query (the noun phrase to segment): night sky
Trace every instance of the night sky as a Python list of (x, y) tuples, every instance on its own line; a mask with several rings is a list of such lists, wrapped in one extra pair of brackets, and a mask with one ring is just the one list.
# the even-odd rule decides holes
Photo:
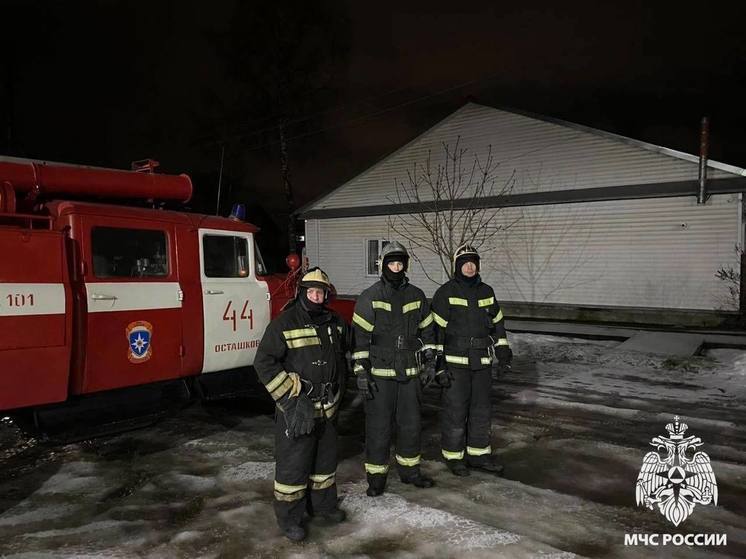
[(159, 160), (164, 171), (190, 173), (197, 184), (194, 209), (213, 212), (221, 150), (225, 150), (224, 179), (225, 204), (238, 199), (255, 206), (253, 214), (265, 227), (284, 224), (277, 123), (285, 122), (291, 176), (297, 207), (344, 182), (471, 100), (491, 106), (511, 107), (560, 118), (692, 153), (698, 152), (700, 118), (711, 116), (711, 158), (746, 168), (746, 80), (742, 79), (746, 50), (743, 29), (746, 13), (742, 2), (439, 2), (342, 2), (338, 1), (258, 3), (229, 1), (153, 0), (147, 2), (114, 0), (72, 1), (0, 0), (2, 58), (0, 65), (0, 154), (122, 168), (146, 156)]

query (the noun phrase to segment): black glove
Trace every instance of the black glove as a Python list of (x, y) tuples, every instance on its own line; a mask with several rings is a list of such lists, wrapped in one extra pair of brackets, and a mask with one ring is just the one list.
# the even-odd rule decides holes
[(372, 368), (372, 364), (368, 358), (363, 358), (355, 360), (355, 373), (361, 366), (366, 373), (370, 373)]
[(423, 359), (422, 368), (419, 377), (421, 384), (423, 388), (429, 385), (434, 380), (436, 373), (436, 356), (435, 351), (431, 349), (427, 349), (422, 353)]
[(294, 398), (290, 398), (288, 402), (293, 407), (292, 411), (286, 412), (286, 418), (288, 427), (287, 432), (288, 436), (295, 438), (309, 434), (313, 431), (315, 423), (314, 418), (314, 408), (313, 404), (309, 398), (304, 392)]
[(501, 374), (508, 373), (512, 371), (511, 363), (513, 354), (509, 346), (503, 345), (495, 346), (495, 354), (497, 359), (497, 363), (493, 363), (492, 374), (493, 380), (497, 380)]
[[(364, 393), (367, 400), (373, 399), (373, 392), (378, 390), (377, 384), (375, 382), (371, 373), (371, 368), (372, 366), (369, 359), (359, 359), (355, 361), (356, 375), (357, 388), (360, 394)], [(361, 372), (358, 367), (363, 367)]]
[(495, 349), (495, 353), (498, 361), (502, 367), (507, 367), (509, 368), (512, 361), (513, 354), (509, 346), (505, 345), (498, 345)]
[(446, 369), (442, 369), (437, 371), (435, 377), (435, 381), (438, 386), (442, 388), (449, 388), (451, 385), (453, 380), (453, 376), (450, 370)]
[(357, 375), (357, 385), (359, 393), (364, 393), (367, 400), (370, 400), (374, 398), (374, 391), (377, 392), (378, 388), (376, 383), (371, 374), (367, 372), (362, 372)]

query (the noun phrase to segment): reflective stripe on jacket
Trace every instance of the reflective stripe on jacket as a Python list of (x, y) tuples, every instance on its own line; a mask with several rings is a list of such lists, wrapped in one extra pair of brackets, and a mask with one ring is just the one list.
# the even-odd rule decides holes
[[(286, 397), (293, 383), (289, 373), (297, 373), (302, 380), (311, 383), (337, 383), (340, 387), (344, 385), (347, 366), (345, 352), (349, 350), (351, 334), (348, 326), (336, 312), (328, 310), (320, 317), (314, 320), (298, 302), (292, 304), (269, 324), (259, 345), (254, 364), (258, 377), (273, 398), (278, 402)], [(332, 411), (332, 406), (328, 406), (328, 411)]]
[(457, 277), (442, 285), (433, 296), (432, 313), (437, 330), (437, 346), (445, 355), (445, 361), (449, 366), (476, 369), (487, 367), (491, 364), (491, 349), (486, 346), (508, 345), (503, 315), (492, 288), (479, 279), (471, 286)]
[[(429, 304), (422, 290), (405, 281), (400, 287), (396, 288), (382, 278), (358, 296), (352, 320), (355, 340), (353, 360), (369, 359), (372, 366), (372, 374), (381, 377), (397, 378), (403, 380), (419, 373), (416, 351), (412, 347), (417, 344), (417, 349), (435, 348), (435, 333)], [(401, 347), (397, 350), (397, 338)], [(361, 367), (356, 367), (356, 372), (360, 371)]]

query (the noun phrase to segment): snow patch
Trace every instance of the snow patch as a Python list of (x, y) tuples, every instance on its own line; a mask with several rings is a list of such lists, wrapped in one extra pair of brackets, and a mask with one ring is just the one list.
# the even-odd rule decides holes
[(517, 343), (535, 346), (544, 344), (554, 346), (572, 344), (605, 347), (611, 347), (619, 345), (621, 342), (614, 340), (599, 340), (548, 335), (544, 334), (520, 333), (512, 333), (510, 337), (511, 344)]
[[(687, 424), (690, 428), (703, 425), (706, 425), (721, 429), (725, 428), (736, 429), (737, 425), (732, 422), (692, 416), (681, 415), (681, 421)], [(667, 413), (659, 413), (655, 415), (656, 421), (660, 421), (663, 424), (667, 424), (672, 422), (675, 414)]]
[(216, 487), (216, 480), (212, 478), (208, 478), (196, 475), (182, 474), (170, 474), (162, 478), (166, 486), (174, 486), (192, 492), (203, 492), (208, 491)]
[(724, 372), (732, 373), (741, 376), (746, 376), (746, 351), (735, 349), (712, 349), (707, 352), (708, 356), (718, 360), (722, 365)]
[[(67, 505), (61, 505), (32, 508), (32, 505), (25, 503), (12, 508), (1, 515), (0, 516), (0, 526), (12, 526), (20, 524), (26, 524), (55, 519), (68, 515), (79, 508)], [(20, 511), (25, 510), (25, 512)]]
[(23, 538), (35, 538), (40, 539), (52, 537), (86, 533), (90, 532), (105, 533), (111, 533), (112, 530), (119, 531), (124, 529), (143, 527), (146, 523), (142, 521), (102, 521), (90, 523), (80, 526), (70, 528), (46, 530), (27, 534), (24, 534)]
[(180, 532), (173, 537), (170, 542), (172, 544), (178, 544), (191, 542), (199, 540), (203, 537), (203, 533), (199, 531), (184, 531)]
[(248, 450), (244, 448), (238, 448), (238, 449), (226, 451), (209, 451), (208, 454), (209, 458), (221, 459), (243, 457), (248, 454)]
[(233, 525), (239, 527), (246, 526), (246, 522), (264, 509), (266, 505), (258, 502), (225, 511), (221, 511), (218, 513), (218, 517), (227, 524)]
[(73, 557), (76, 559), (101, 559), (124, 558), (128, 558), (132, 557), (132, 553), (120, 552), (109, 550), (105, 552), (96, 554), (81, 551), (69, 548), (64, 548), (59, 551), (53, 552), (38, 552), (40, 551), (18, 553), (8, 557), (15, 559), (59, 559), (65, 557)]
[(588, 340), (573, 338), (559, 338), (551, 336), (524, 335), (510, 337), (514, 354), (521, 357), (544, 362), (561, 363), (596, 363), (600, 361), (603, 355), (620, 343), (616, 341), (596, 340)]
[(226, 468), (220, 473), (220, 477), (228, 481), (274, 480), (275, 462), (261, 462), (249, 461), (237, 465)]
[(41, 495), (59, 493), (89, 494), (104, 491), (107, 489), (105, 480), (93, 475), (97, 465), (86, 462), (74, 462), (72, 463), (63, 465), (58, 472), (49, 478), (36, 492)]
[(566, 408), (578, 409), (590, 412), (601, 413), (614, 417), (633, 418), (639, 414), (639, 410), (626, 408), (613, 407), (600, 404), (591, 404), (574, 401), (561, 400), (556, 398), (541, 396), (533, 398), (533, 404), (549, 407)]
[(399, 495), (388, 493), (374, 499), (365, 495), (366, 484), (361, 483), (352, 483), (343, 485), (344, 499), (341, 506), (351, 515), (352, 519), (362, 524), (365, 533), (374, 536), (393, 527), (403, 527), (429, 531), (437, 531), (438, 541), (462, 550), (484, 548), (500, 545), (507, 545), (516, 543), (521, 539), (517, 534), (497, 529), (448, 512), (411, 503)]

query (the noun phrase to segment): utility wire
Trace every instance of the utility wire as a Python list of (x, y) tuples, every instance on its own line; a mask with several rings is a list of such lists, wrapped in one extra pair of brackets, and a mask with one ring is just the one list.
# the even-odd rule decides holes
[[(286, 123), (289, 125), (297, 124), (314, 118), (324, 114), (340, 111), (353, 106), (370, 103), (397, 93), (410, 89), (414, 86), (407, 86), (394, 89), (384, 93), (367, 97), (359, 100), (325, 108), (315, 112), (303, 115), (290, 119)], [(239, 132), (241, 131), (230, 133), (219, 140), (210, 139), (217, 142), (233, 139), (239, 139), (252, 136), (277, 129), (277, 125), (272, 125), (267, 127)], [(268, 120), (278, 118), (275, 116), (269, 116), (256, 120), (254, 123), (260, 123)], [(253, 123), (246, 123), (245, 128)]]
[[(486, 82), (499, 77), (500, 73), (474, 79), (425, 95), (366, 114), (355, 117), (329, 126), (287, 137), (286, 142), (326, 132), (332, 130), (354, 125), (404, 107), (413, 105), (480, 82)], [(348, 103), (325, 109), (289, 120), (287, 124), (292, 125), (307, 121), (318, 116), (344, 109), (352, 104)], [(278, 127), (274, 125), (246, 132), (230, 134), (221, 141), (228, 139), (237, 140), (255, 136), (262, 133), (274, 130)], [(412, 88), (411, 87), (397, 88), (381, 95), (371, 97), (352, 103), (353, 105), (371, 102)], [(242, 149), (243, 152), (254, 151), (278, 144), (280, 140), (273, 140)]]
[[(285, 140), (289, 141), (323, 133), (328, 131), (355, 125), (365, 121), (404, 107), (413, 105), (436, 97), (483, 81), (487, 81), (499, 76), (496, 74), (485, 78), (473, 79), (463, 83), (440, 90), (431, 94), (425, 95), (370, 113), (363, 115), (335, 124), (292, 136), (286, 137)], [(254, 151), (278, 144), (280, 140), (274, 140), (243, 149), (242, 152)], [(246, 134), (238, 137), (242, 137), (255, 134)], [(276, 128), (277, 127), (273, 127), (269, 130)]]

